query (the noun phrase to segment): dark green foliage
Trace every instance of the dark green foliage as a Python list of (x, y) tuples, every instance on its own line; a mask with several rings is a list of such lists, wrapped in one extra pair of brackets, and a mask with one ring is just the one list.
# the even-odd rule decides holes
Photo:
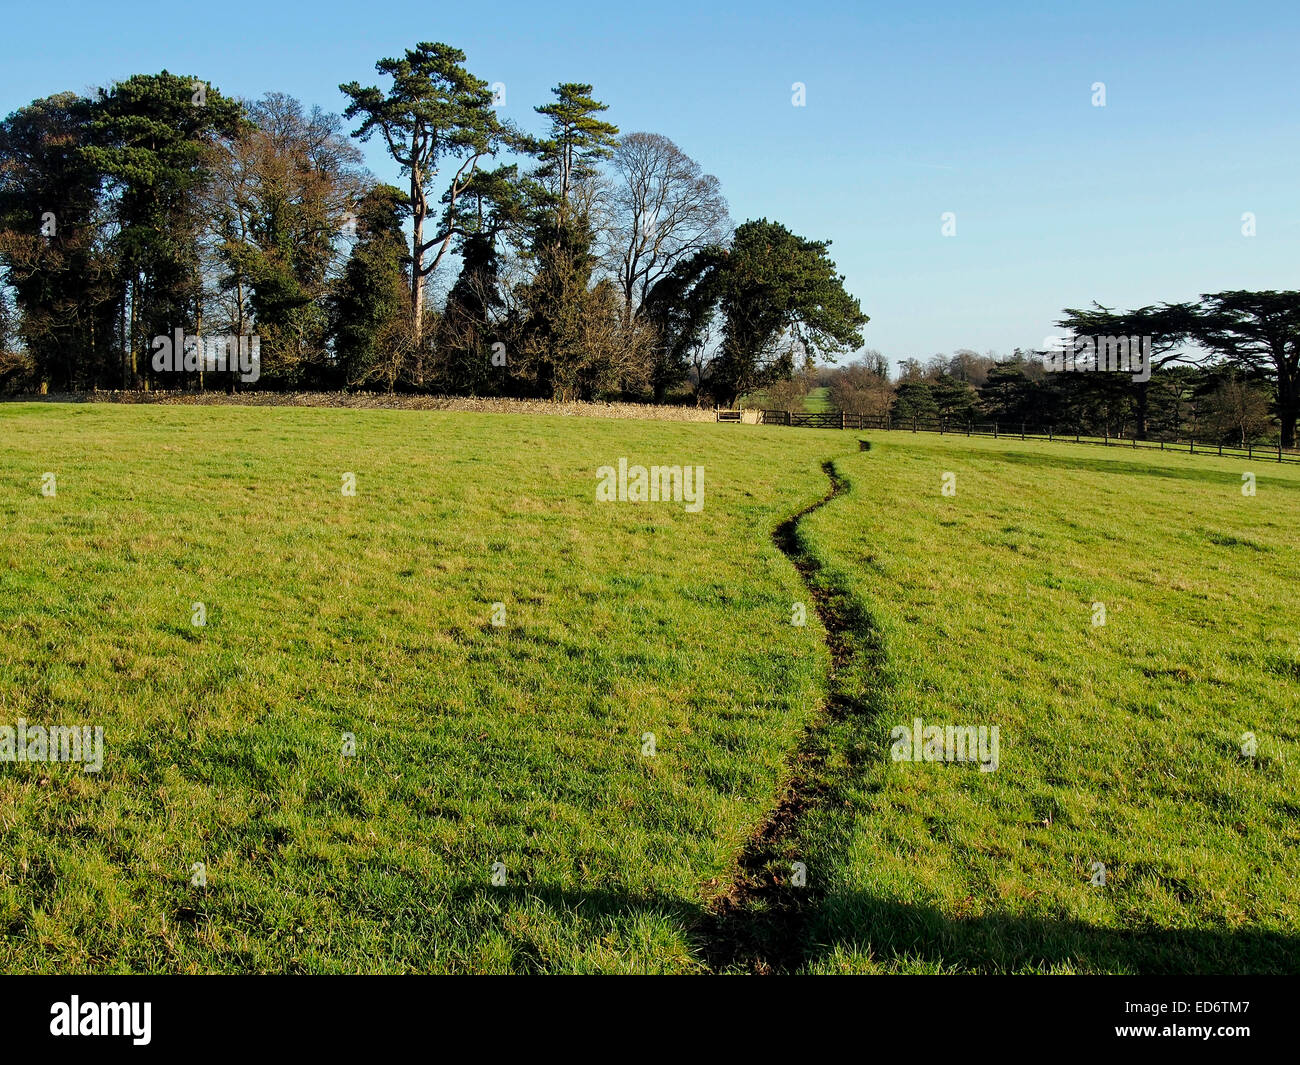
[(779, 224), (762, 219), (739, 226), (721, 275), (720, 309), (723, 321), (722, 347), (710, 387), (719, 399), (730, 404), (740, 395), (791, 375), (794, 368), (794, 348), (790, 341), (798, 341), (809, 361), (821, 355), (831, 355), (862, 344), (861, 328), (868, 320), (856, 299), (848, 294), (827, 253), (829, 242), (810, 241), (797, 236)]
[(493, 363), (494, 324), (505, 305), (499, 290), (499, 264), (493, 237), (483, 233), (476, 233), (465, 240), (461, 248), (462, 270), (448, 295), (438, 332), (440, 383), (446, 391), (459, 394), (489, 394), (502, 388), (506, 377), (508, 352), (502, 349), (498, 366)]
[[(411, 257), (411, 325), (417, 347), (416, 382), (423, 380), (424, 280), (437, 268), (456, 234), (455, 222), (460, 199), (469, 188), (481, 160), (494, 154), (512, 132), (498, 121), (490, 86), (464, 69), (465, 53), (444, 43), (421, 42), (399, 59), (387, 58), (376, 63), (376, 71), (393, 79), (387, 94), (376, 87), (363, 87), (354, 81), (339, 86), (351, 100), (344, 117), (362, 119), (354, 135), (365, 141), (379, 131), (389, 152), (409, 180), (408, 205), (412, 220)], [(441, 195), (442, 211), (435, 233), (426, 239), (423, 225), (432, 212), (429, 195), (445, 162), (452, 175)]]
[[(1194, 316), (1191, 308), (1186, 305), (1149, 306), (1126, 312), (1117, 312), (1093, 302), (1092, 308), (1083, 310), (1067, 308), (1058, 324), (1075, 335), (1094, 338), (1107, 337), (1150, 338), (1150, 362), (1152, 373), (1187, 357), (1187, 345), (1192, 333)], [(1147, 439), (1149, 408), (1153, 386), (1151, 381), (1134, 380), (1132, 375), (1108, 373), (1103, 375), (1089, 374), (1081, 375), (1083, 379), (1072, 382), (1078, 391), (1101, 397), (1110, 407), (1125, 406), (1124, 397), (1130, 397), (1135, 424), (1134, 432), (1138, 439)]]
[(703, 348), (720, 299), (721, 269), (727, 258), (727, 251), (719, 246), (705, 249), (674, 267), (667, 275), (652, 287), (643, 304), (643, 315), (655, 331), (650, 377), (655, 403), (662, 403), (668, 390), (686, 380), (691, 368), (692, 357)]
[(497, 327), (506, 307), (500, 288), (501, 255), (499, 245), (503, 233), (521, 225), (528, 209), (527, 191), (515, 165), (477, 171), (454, 208), (454, 229), (461, 237), (456, 249), (462, 260), (461, 270), (449, 294), (438, 326), (437, 343), (438, 368), (437, 384), (440, 389), (459, 394), (490, 394), (508, 389), (508, 349), (493, 350), (492, 344), (505, 342), (505, 332)]
[(1255, 292), (1236, 290), (1202, 295), (1201, 304), (1195, 311), (1193, 333), (1200, 344), (1251, 373), (1261, 373), (1272, 382), (1283, 447), (1295, 447), (1297, 418), (1300, 413), (1300, 291), (1267, 291)]
[(546, 201), (562, 220), (568, 208), (571, 193), (596, 174), (598, 162), (612, 154), (618, 132), (617, 127), (594, 116), (609, 108), (592, 97), (593, 85), (563, 82), (551, 90), (557, 99), (552, 103), (536, 107), (534, 111), (549, 118), (550, 136), (532, 144), (532, 151), (542, 161), (534, 176), (547, 192)]
[(891, 413), (895, 422), (907, 423), (919, 420), (927, 422), (938, 418), (940, 413), (938, 405), (935, 401), (933, 385), (928, 381), (916, 380), (900, 382), (896, 389)]
[(357, 240), (330, 301), (330, 318), (336, 364), (343, 382), (350, 387), (380, 379), (391, 391), (398, 377), (393, 351), (383, 346), (401, 344), (401, 333), (395, 327), (406, 320), (410, 260), (403, 225), (408, 203), (403, 192), (390, 185), (378, 185), (367, 193), (357, 211)]
[(117, 258), (109, 245), (100, 195), (100, 175), (82, 149), (91, 141), (94, 107), (91, 101), (70, 92), (40, 100), (12, 114), (0, 126), (0, 257), (22, 318), (10, 328), (13, 340), (22, 335), (38, 382), (57, 392), (89, 387), (97, 383), (122, 383), (115, 326), (122, 307)]
[(582, 322), (596, 259), (591, 249), (591, 234), (584, 217), (562, 221), (539, 218), (535, 224), (534, 257), (537, 266), (533, 280), (523, 288), (521, 321), (516, 335), (520, 368), (530, 381), (538, 395), (546, 398), (577, 399), (586, 355), (582, 347)]
[(245, 120), (241, 106), (195, 78), (162, 72), (156, 75), (135, 75), (99, 93), (92, 108), (91, 143), (82, 148), (82, 155), (108, 182), (117, 232), (112, 242), (126, 281), (130, 318), (126, 332), (126, 379), (137, 384), (152, 374), (146, 372), (149, 337), (170, 334), (176, 327), (198, 328), (202, 298), (198, 244), (204, 221), (198, 195), (209, 179), (216, 139), (235, 136)]

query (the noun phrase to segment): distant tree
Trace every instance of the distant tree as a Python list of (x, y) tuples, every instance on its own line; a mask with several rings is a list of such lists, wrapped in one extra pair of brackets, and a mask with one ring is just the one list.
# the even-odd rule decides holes
[(1014, 357), (1007, 362), (996, 364), (990, 369), (985, 385), (979, 390), (980, 400), (987, 414), (998, 422), (1015, 424), (1019, 423), (1039, 425), (1041, 420), (1041, 408), (1040, 403), (1043, 392), (1042, 385), (1027, 373), (1026, 359)]
[[(455, 249), (462, 261), (461, 271), (448, 294), (438, 328), (438, 384), (450, 392), (481, 394), (503, 391), (508, 383), (510, 338), (502, 326), (508, 307), (502, 287), (502, 257), (499, 242), (503, 234), (520, 226), (527, 210), (526, 190), (520, 181), (516, 165), (478, 171), (458, 204), (456, 227), (461, 236)], [(504, 347), (494, 350), (493, 345), (499, 343)], [(499, 353), (498, 364), (492, 360)]]
[(899, 383), (895, 391), (892, 413), (895, 420), (904, 423), (937, 419), (941, 413), (934, 396), (934, 387), (931, 382), (923, 380), (907, 380)]
[(11, 342), (21, 336), (38, 386), (63, 391), (123, 384), (117, 324), (123, 306), (118, 262), (110, 243), (113, 233), (101, 192), (102, 176), (83, 151), (92, 141), (93, 104), (72, 92), (34, 101), (0, 122), (0, 267), (13, 292), (17, 315), (10, 327)]
[(926, 370), (916, 358), (907, 358), (899, 361), (899, 373), (898, 378), (900, 382), (911, 381), (920, 381), (926, 378)]
[(790, 378), (773, 382), (766, 388), (763, 406), (768, 409), (794, 412), (805, 410), (806, 401), (811, 391), (812, 374), (800, 372)]
[[(1135, 310), (1118, 312), (1095, 303), (1088, 309), (1066, 309), (1057, 324), (1076, 336), (1096, 338), (1104, 337), (1127, 338), (1134, 344), (1140, 338), (1151, 338), (1151, 368), (1152, 374), (1168, 365), (1188, 358), (1188, 343), (1193, 327), (1193, 312), (1187, 305), (1146, 306)], [(1116, 376), (1104, 384), (1109, 387), (1124, 381), (1122, 391), (1132, 396), (1136, 439), (1147, 439), (1151, 381), (1135, 381), (1132, 376)], [(1063, 387), (1073, 385), (1087, 388), (1100, 382), (1078, 380), (1092, 374), (1072, 374), (1057, 383)]]
[(711, 385), (719, 400), (732, 405), (739, 396), (792, 374), (796, 350), (808, 361), (862, 345), (861, 327), (868, 321), (857, 300), (844, 290), (842, 277), (827, 254), (829, 243), (807, 240), (792, 233), (782, 225), (762, 220), (747, 222), (737, 229), (732, 247), (720, 271), (720, 311), (723, 322), (722, 342)]
[(1238, 443), (1244, 446), (1265, 436), (1272, 424), (1269, 408), (1269, 391), (1267, 383), (1258, 373), (1253, 379), (1231, 363), (1227, 365), (1208, 376), (1202, 419), (1218, 439)]
[(1281, 426), (1281, 442), (1284, 447), (1295, 447), (1297, 417), (1300, 413), (1300, 291), (1246, 291), (1236, 290), (1203, 295), (1194, 315), (1194, 335), (1199, 343), (1250, 373), (1261, 373), (1272, 385), (1275, 409)]
[[(393, 84), (386, 93), (373, 86), (364, 88), (354, 81), (339, 86), (350, 101), (344, 117), (362, 121), (353, 134), (365, 142), (378, 130), (388, 151), (409, 179), (408, 208), (412, 220), (410, 317), (412, 333), (418, 346), (424, 331), (424, 290), (426, 279), (437, 269), (456, 234), (455, 220), (460, 199), (469, 188), (482, 159), (495, 155), (510, 133), (497, 119), (490, 86), (464, 69), (465, 53), (446, 44), (422, 42), (400, 59), (386, 58), (375, 63), (378, 73), (392, 77)], [(452, 173), (441, 195), (441, 216), (433, 236), (425, 238), (425, 224), (433, 212), (429, 196), (444, 168)], [(416, 379), (422, 379), (423, 373), (417, 366)]]
[(831, 407), (851, 413), (881, 417), (889, 412), (893, 398), (893, 389), (889, 381), (887, 361), (879, 351), (868, 350), (856, 361), (834, 370), (830, 377), (828, 386)]
[(955, 378), (945, 371), (937, 375), (931, 386), (931, 394), (940, 417), (949, 422), (956, 424), (963, 424), (974, 420), (977, 412), (979, 398), (975, 389), (969, 382)]
[(536, 268), (531, 280), (522, 286), (511, 334), (513, 338), (512, 362), (540, 396), (565, 400), (589, 398), (596, 367), (605, 357), (586, 346), (592, 335), (588, 315), (604, 316), (608, 294), (594, 295), (593, 274), (597, 259), (592, 250), (592, 234), (583, 214), (570, 214), (563, 219), (539, 215), (534, 222), (532, 255)]
[(992, 353), (982, 355), (970, 349), (957, 349), (952, 355), (946, 358), (943, 371), (956, 380), (969, 383), (977, 389), (985, 383), (990, 368), (997, 360)]
[[(669, 390), (687, 379), (693, 366), (701, 373), (705, 363), (703, 355), (708, 345), (720, 295), (721, 278), (720, 270), (727, 257), (725, 249), (716, 246), (703, 249), (677, 264), (650, 288), (643, 305), (643, 316), (654, 330), (650, 378), (655, 403), (663, 403)], [(697, 384), (703, 386), (708, 383), (697, 379)]]
[(531, 141), (528, 148), (541, 161), (533, 176), (540, 186), (542, 200), (555, 216), (558, 230), (566, 225), (574, 192), (597, 175), (599, 162), (612, 154), (619, 128), (598, 118), (609, 106), (592, 98), (593, 85), (578, 83), (562, 83), (551, 90), (556, 98), (554, 102), (535, 107), (535, 111), (549, 119), (548, 135), (540, 141)]
[[(549, 120), (547, 136), (527, 142), (528, 151), (540, 160), (524, 184), (528, 202), (527, 236), (521, 249), (532, 275), (518, 287), (511, 331), (522, 377), (537, 394), (550, 398), (584, 398), (615, 387), (613, 377), (625, 377), (630, 381), (643, 377), (644, 366), (634, 373), (627, 359), (617, 357), (605, 347), (609, 334), (608, 312), (612, 295), (607, 284), (598, 284), (595, 271), (599, 261), (594, 216), (599, 208), (598, 161), (610, 155), (618, 128), (596, 117), (608, 107), (591, 97), (591, 85), (565, 82), (552, 90), (557, 100), (534, 109)], [(648, 358), (648, 346), (626, 329), (629, 355)]]

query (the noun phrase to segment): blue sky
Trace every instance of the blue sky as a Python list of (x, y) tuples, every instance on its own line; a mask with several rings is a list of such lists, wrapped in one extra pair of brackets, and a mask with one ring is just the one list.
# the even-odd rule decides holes
[[(341, 112), (340, 81), (375, 82), (374, 62), (423, 40), (442, 40), (465, 50), (472, 72), (507, 86), (506, 116), (539, 130), (532, 108), (561, 80), (591, 82), (621, 129), (663, 132), (720, 179), (736, 220), (768, 216), (804, 236), (833, 240), (831, 253), (869, 315), (866, 342), (893, 360), (969, 347), (979, 350), (1039, 346), (1063, 306), (1135, 306), (1224, 288), (1300, 288), (1300, 3), (1101, 2), (866, 3), (796, 0), (641, 4), (491, 1), (484, 3), (215, 2), (199, 4), (74, 0), (56, 5), (20, 4), (6, 10), (0, 49), (0, 111), (6, 114), (42, 95), (91, 88), (134, 73), (170, 71), (204, 77), (227, 94), (252, 96), (275, 89)], [(370, 168), (389, 181), (397, 175), (375, 141), (365, 149)], [(806, 107), (792, 107), (792, 83), (806, 84)], [(956, 236), (941, 236), (943, 212), (956, 214)], [(1106, 107), (1093, 107), (1093, 82), (1105, 82)], [(1256, 216), (1257, 236), (1241, 235), (1245, 211)]]

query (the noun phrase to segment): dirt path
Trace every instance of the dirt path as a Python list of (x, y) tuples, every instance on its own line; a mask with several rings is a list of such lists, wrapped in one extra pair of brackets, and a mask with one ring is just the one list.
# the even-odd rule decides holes
[(753, 835), (738, 860), (738, 871), (730, 892), (712, 901), (709, 917), (699, 929), (704, 956), (714, 972), (784, 973), (797, 971), (803, 961), (805, 915), (821, 895), (815, 874), (809, 871), (806, 886), (793, 885), (794, 863), (800, 861), (798, 825), (810, 808), (832, 798), (825, 771), (829, 750), (824, 733), (829, 722), (862, 707), (839, 692), (837, 680), (854, 653), (852, 634), (866, 622), (844, 592), (834, 586), (805, 545), (799, 533), (800, 521), (848, 490), (830, 460), (822, 465), (831, 485), (825, 496), (777, 526), (772, 539), (798, 570), (825, 629), (831, 661), (827, 701), (807, 729), (793, 757), (774, 810)]

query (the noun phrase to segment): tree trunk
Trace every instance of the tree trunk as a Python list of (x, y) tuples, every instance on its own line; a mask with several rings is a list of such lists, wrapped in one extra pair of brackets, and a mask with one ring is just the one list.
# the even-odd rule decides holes
[(1135, 408), (1135, 439), (1145, 441), (1147, 437), (1147, 425), (1149, 398), (1149, 382), (1138, 382), (1137, 387), (1137, 392)]
[(422, 203), (419, 167), (412, 166), (410, 179), (413, 226), (413, 240), (411, 274), (412, 331), (416, 344), (420, 345), (423, 314), (423, 262), (422, 241), (424, 214)]
[(1297, 416), (1300, 412), (1300, 392), (1295, 372), (1288, 373), (1286, 367), (1281, 367), (1278, 376), (1278, 413), (1281, 426), (1281, 443), (1284, 448), (1295, 448)]

